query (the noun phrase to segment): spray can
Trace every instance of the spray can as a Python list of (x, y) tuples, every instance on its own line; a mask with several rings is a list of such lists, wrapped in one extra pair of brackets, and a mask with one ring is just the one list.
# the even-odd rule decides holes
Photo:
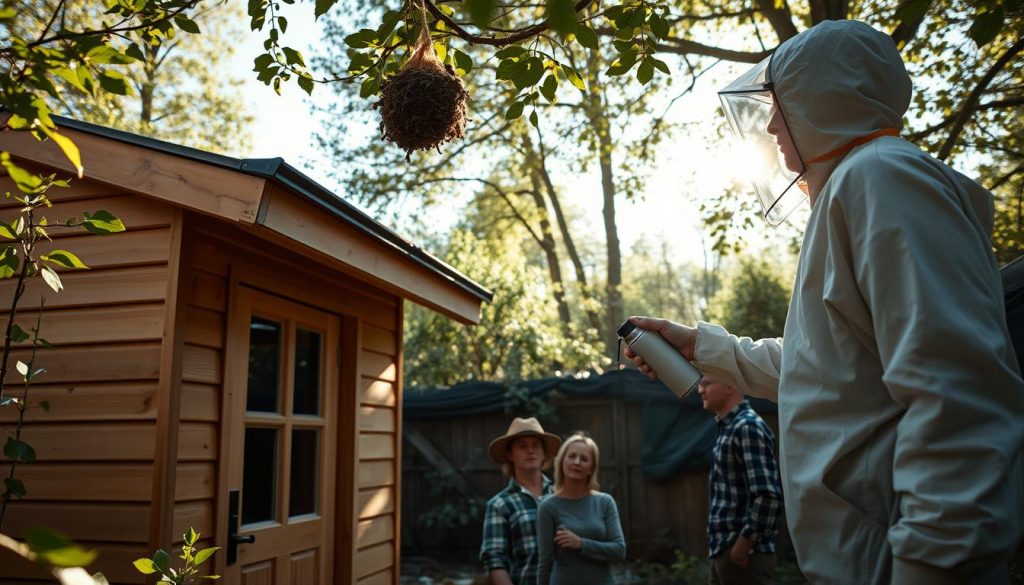
[(668, 388), (681, 399), (698, 387), (703, 375), (657, 332), (640, 328), (628, 320), (617, 329), (618, 336), (635, 352), (640, 355)]

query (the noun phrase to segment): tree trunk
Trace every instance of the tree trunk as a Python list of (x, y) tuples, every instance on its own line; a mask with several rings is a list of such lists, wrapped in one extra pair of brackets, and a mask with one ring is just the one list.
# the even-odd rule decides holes
[(554, 186), (546, 166), (546, 150), (541, 137), (538, 143), (538, 163), (537, 168), (553, 210), (567, 252), (574, 267), (576, 279), (579, 285), (583, 302), (582, 304), (590, 326), (599, 334), (602, 330), (600, 316), (592, 307), (593, 294), (587, 279), (586, 273), (563, 211), (561, 207), (558, 193)]
[(531, 194), (540, 217), (541, 241), (540, 245), (545, 254), (553, 289), (553, 293), (557, 306), (562, 331), (566, 338), (571, 338), (572, 332), (571, 326), (572, 322), (568, 304), (565, 297), (565, 288), (558, 255), (549, 218), (549, 213), (540, 189), (540, 180), (537, 173), (533, 172), (531, 176), (532, 187)]
[(600, 336), (606, 340), (606, 354), (614, 360), (617, 356), (617, 344), (615, 340), (615, 331), (625, 318), (624, 305), (621, 289), (622, 279), (621, 252), (615, 219), (615, 185), (612, 156), (614, 146), (610, 133), (610, 123), (607, 117), (598, 75), (602, 64), (599, 56), (596, 51), (591, 51), (588, 59), (590, 88), (587, 93), (586, 104), (587, 115), (591, 126), (598, 139), (603, 203), (603, 220), (606, 238), (607, 261), (606, 308), (604, 330), (599, 332)]
[(152, 123), (154, 114), (153, 109), (154, 95), (157, 82), (156, 78), (157, 74), (157, 70), (160, 64), (160, 44), (156, 45), (146, 45), (145, 52), (145, 62), (143, 70), (144, 77), (139, 84), (140, 114), (140, 121), (144, 127), (148, 128)]

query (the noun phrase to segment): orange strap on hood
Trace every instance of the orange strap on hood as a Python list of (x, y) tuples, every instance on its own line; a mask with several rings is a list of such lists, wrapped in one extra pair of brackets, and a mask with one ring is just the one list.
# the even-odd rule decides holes
[(883, 128), (865, 136), (857, 138), (847, 144), (808, 161), (806, 161), (806, 165), (825, 161), (844, 155), (856, 147), (881, 137), (886, 136), (899, 136), (900, 130), (896, 128)]

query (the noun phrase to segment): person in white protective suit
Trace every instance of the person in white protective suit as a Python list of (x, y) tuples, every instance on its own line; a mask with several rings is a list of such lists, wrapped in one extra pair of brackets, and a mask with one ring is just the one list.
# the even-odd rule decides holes
[[(752, 145), (768, 140), (775, 157), (759, 162), (764, 174), (755, 185), (769, 222), (778, 223), (808, 194), (811, 207), (783, 338), (755, 340), (731, 335), (719, 326), (701, 322), (694, 328), (659, 319), (631, 317), (636, 326), (658, 331), (699, 368), (748, 394), (779, 401), (782, 476), (787, 519), (802, 572), (814, 584), (929, 584), (1008, 583), (1007, 558), (1020, 543), (1024, 513), (1021, 451), (1024, 446), (1024, 386), (1006, 328), (1000, 275), (990, 244), (994, 205), (989, 192), (898, 136), (911, 96), (910, 80), (892, 38), (858, 21), (823, 22), (783, 43), (773, 55), (720, 93), (733, 129)], [(650, 376), (657, 375), (629, 348), (625, 352)]]

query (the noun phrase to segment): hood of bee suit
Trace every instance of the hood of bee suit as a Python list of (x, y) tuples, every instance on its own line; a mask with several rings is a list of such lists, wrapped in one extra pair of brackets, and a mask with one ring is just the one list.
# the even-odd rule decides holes
[[(909, 106), (913, 86), (892, 37), (862, 22), (845, 20), (823, 22), (784, 42), (771, 57), (766, 77), (774, 86), (775, 95), (797, 149), (805, 163), (844, 147), (853, 141), (884, 129), (902, 129), (904, 116)], [(808, 181), (813, 184), (813, 173), (824, 171), (829, 174), (841, 155), (829, 160), (808, 165)]]

